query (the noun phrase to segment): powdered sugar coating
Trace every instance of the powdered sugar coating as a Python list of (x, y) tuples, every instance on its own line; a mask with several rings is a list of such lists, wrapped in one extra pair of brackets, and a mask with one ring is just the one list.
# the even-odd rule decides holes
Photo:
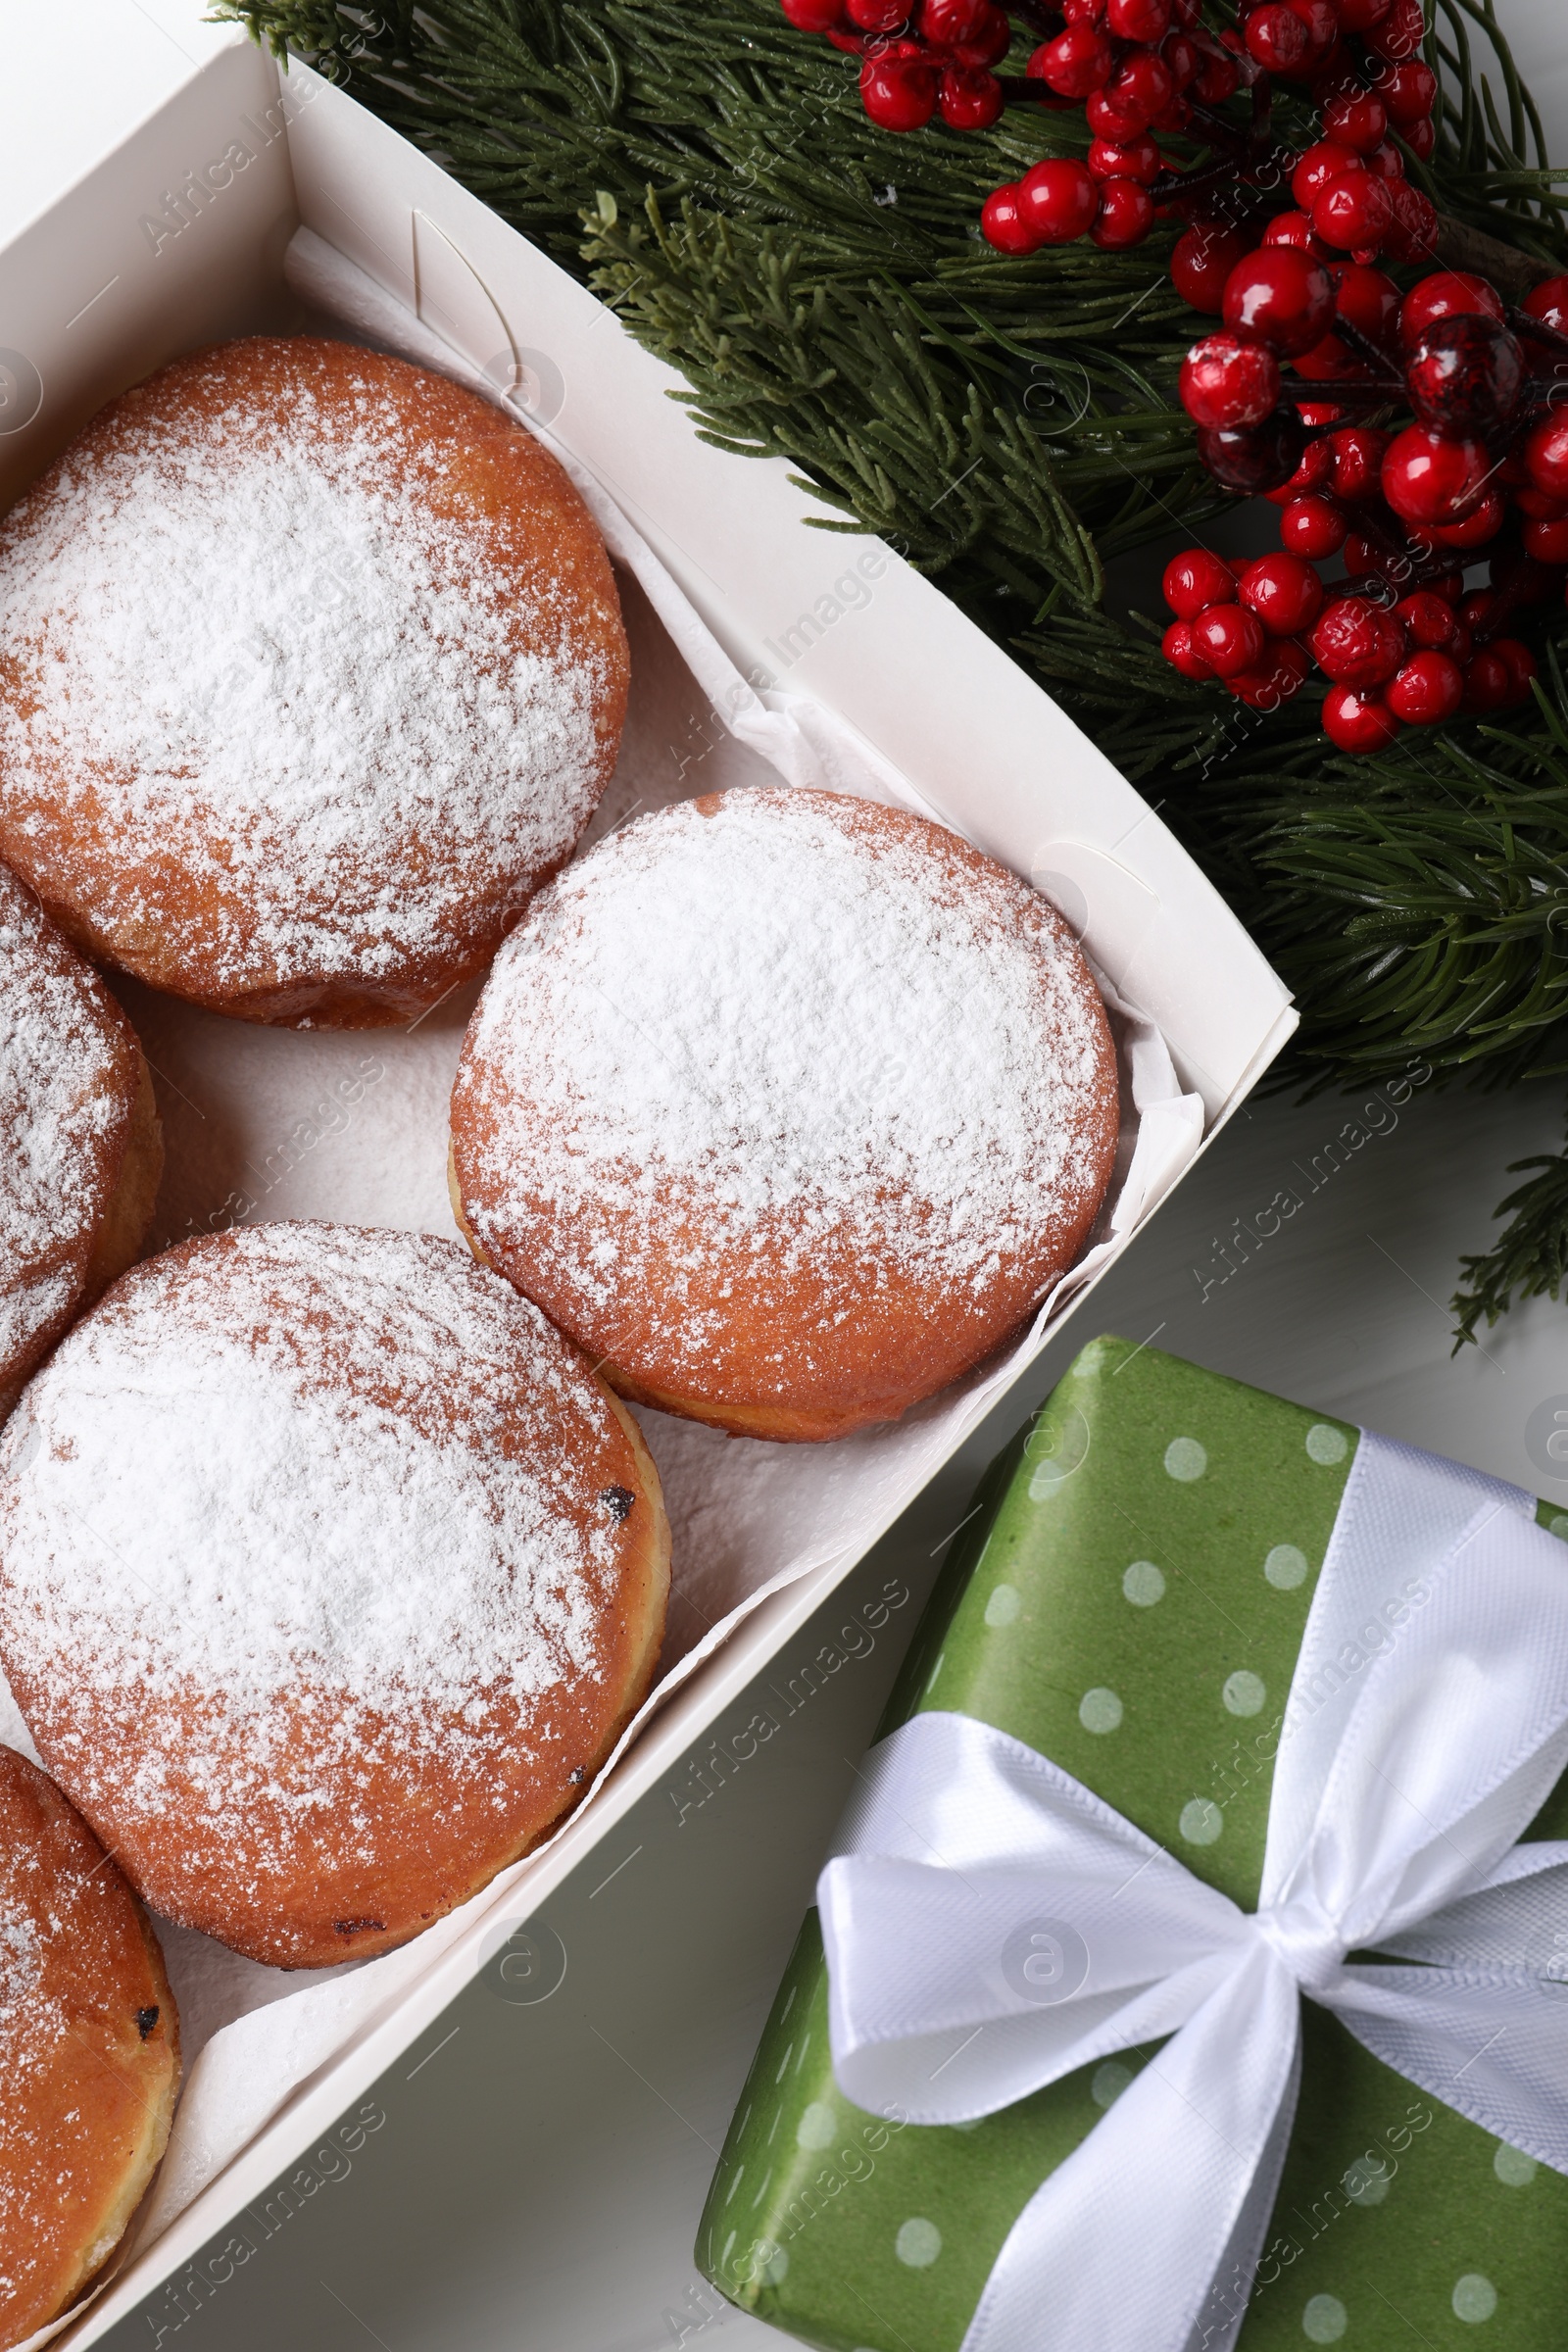
[(11, 661), (0, 701), (0, 823), (8, 855), (96, 946), (162, 986), (172, 980), (147, 960), (172, 957), (182, 992), (208, 1002), (347, 987), (424, 1002), (483, 957), (538, 881), (569, 853), (612, 766), (624, 699), (624, 646), (608, 561), (570, 483), (533, 440), (471, 393), (378, 355), (301, 337), (234, 344), (178, 364), (107, 410), (0, 527), (0, 586)]
[(731, 1374), (737, 1316), (751, 1319), (744, 1349), (755, 1371), (757, 1319), (775, 1326), (761, 1389), (780, 1397), (830, 1377), (835, 1351), (858, 1317), (871, 1332), (891, 1300), (993, 1336), (998, 1299), (1012, 1322), (1070, 1257), (1104, 1185), (1115, 1129), (1115, 1067), (1102, 1007), (1072, 938), (1046, 901), (948, 833), (903, 812), (824, 793), (738, 791), (658, 811), (612, 836), (553, 883), (500, 953), (469, 1030), (454, 1100), (456, 1159), (465, 1212), (480, 1248), (594, 1351), (611, 1356), (633, 1392), (712, 1394)]
[(452, 1246), (425, 1236), (275, 1224), (185, 1247), (143, 1265), (74, 1332), (24, 1396), (0, 1451), (0, 1651), (43, 1757), (161, 1908), (194, 1926), (195, 1887), (267, 1901), (303, 1872), (360, 1886), (345, 1919), (388, 1923), (388, 1902), (372, 1896), (389, 1834), (449, 1831), (458, 1867), (470, 1813), (502, 1838), (531, 1774), (551, 1780), (553, 1812), (622, 1701), (615, 1611), (624, 1597), (630, 1533), (601, 1496), (634, 1477), (626, 1439), (589, 1371), (536, 1311)]
[(53, 930), (28, 891), (0, 867), (0, 1400), (25, 1376), (81, 1298), (94, 1240), (121, 1170), (138, 1076), (138, 1051), (126, 1020), (101, 982)]

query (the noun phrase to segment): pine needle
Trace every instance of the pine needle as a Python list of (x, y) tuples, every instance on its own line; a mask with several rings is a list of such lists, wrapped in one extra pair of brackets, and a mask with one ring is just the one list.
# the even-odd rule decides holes
[(1556, 1300), (1568, 1286), (1568, 1149), (1557, 1154), (1537, 1154), (1510, 1164), (1508, 1172), (1541, 1171), (1504, 1199), (1494, 1215), (1512, 1214), (1511, 1221), (1488, 1252), (1460, 1259), (1464, 1283), (1451, 1301), (1457, 1332), (1454, 1349), (1475, 1342), (1482, 1315), (1494, 1325), (1515, 1300), (1545, 1295)]

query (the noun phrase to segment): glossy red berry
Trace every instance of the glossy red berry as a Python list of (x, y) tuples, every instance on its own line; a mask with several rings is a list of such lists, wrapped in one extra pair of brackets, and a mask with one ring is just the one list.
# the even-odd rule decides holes
[(1114, 178), (1101, 183), (1101, 210), (1091, 232), (1092, 241), (1102, 249), (1118, 250), (1138, 244), (1148, 235), (1154, 222), (1155, 209), (1153, 201), (1146, 188), (1130, 178)]
[(1193, 644), (1191, 622), (1178, 618), (1165, 631), (1160, 645), (1164, 658), (1181, 675), (1196, 682), (1212, 680), (1215, 673)]
[(1525, 552), (1534, 559), (1551, 564), (1568, 564), (1568, 519), (1529, 520), (1524, 524), (1522, 539)]
[(1452, 606), (1442, 596), (1429, 589), (1421, 589), (1399, 600), (1395, 611), (1411, 643), (1418, 649), (1446, 651), (1453, 643), (1458, 625)]
[(1367, 44), (1376, 54), (1397, 63), (1417, 57), (1425, 37), (1426, 24), (1422, 0), (1393, 0), (1393, 5), (1377, 26), (1366, 36)]
[(1282, 543), (1290, 551), (1311, 561), (1324, 561), (1339, 552), (1346, 544), (1348, 525), (1337, 508), (1320, 496), (1309, 495), (1296, 498), (1282, 510), (1280, 527)]
[(1281, 552), (1263, 557), (1243, 567), (1238, 580), (1240, 601), (1255, 612), (1271, 636), (1293, 637), (1311, 626), (1320, 612), (1324, 593), (1321, 580), (1312, 565), (1296, 555)]
[(1350, 146), (1330, 140), (1323, 140), (1308, 148), (1296, 165), (1292, 173), (1291, 192), (1298, 206), (1309, 215), (1318, 195), (1346, 172), (1358, 167), (1360, 158)]
[(1568, 275), (1551, 278), (1534, 287), (1526, 297), (1522, 307), (1528, 315), (1561, 334), (1568, 334)]
[(945, 123), (957, 130), (984, 129), (996, 123), (1004, 108), (1004, 95), (1002, 84), (995, 74), (984, 69), (950, 66), (943, 70), (939, 86), (939, 109)]
[(1170, 29), (1172, 19), (1170, 0), (1106, 0), (1106, 27), (1114, 38), (1145, 44), (1158, 44)]
[(1231, 568), (1221, 558), (1204, 549), (1191, 548), (1174, 558), (1163, 570), (1162, 590), (1166, 604), (1181, 619), (1193, 620), (1209, 607), (1235, 601), (1236, 583)]
[(1336, 747), (1348, 754), (1369, 755), (1386, 749), (1400, 733), (1400, 722), (1380, 698), (1364, 696), (1346, 686), (1333, 686), (1325, 697), (1322, 709), (1322, 726)]
[(1007, 183), (988, 194), (981, 211), (981, 226), (984, 237), (995, 249), (1012, 256), (1030, 255), (1039, 250), (1042, 241), (1025, 216), (1018, 183)]
[(1245, 24), (1246, 46), (1253, 59), (1269, 73), (1289, 76), (1294, 74), (1306, 63), (1312, 47), (1309, 29), (1283, 0), (1265, 0), (1265, 5), (1253, 9)]
[(1425, 650), (1417, 653), (1397, 670), (1386, 689), (1386, 704), (1397, 718), (1408, 724), (1429, 725), (1442, 723), (1456, 713), (1463, 698), (1464, 682), (1459, 666), (1443, 651)]
[(1299, 643), (1290, 638), (1270, 639), (1259, 666), (1224, 680), (1227, 690), (1250, 707), (1267, 711), (1277, 709), (1298, 692), (1311, 670), (1310, 657)]
[(1490, 317), (1458, 316), (1436, 319), (1423, 332), (1410, 354), (1405, 379), (1411, 404), (1421, 421), (1441, 430), (1475, 436), (1491, 435), (1507, 425), (1517, 409), (1525, 381), (1525, 364), (1520, 344), (1508, 328)]
[(1396, 436), (1383, 457), (1382, 488), (1390, 506), (1409, 523), (1444, 526), (1460, 521), (1483, 498), (1491, 462), (1484, 444), (1470, 438), (1443, 436), (1425, 425), (1412, 425)]
[(1308, 72), (1313, 77), (1322, 74), (1340, 39), (1340, 20), (1336, 0), (1286, 0), (1292, 11), (1306, 28), (1309, 41), (1309, 51), (1306, 63)]
[(1327, 484), (1337, 498), (1357, 504), (1378, 495), (1381, 484), (1381, 471), (1390, 437), (1370, 426), (1347, 426), (1333, 432), (1327, 442), (1331, 462)]
[(1180, 235), (1172, 254), (1169, 271), (1177, 291), (1191, 308), (1217, 316), (1222, 312), (1226, 282), (1235, 267), (1250, 250), (1250, 240), (1235, 229), (1211, 223), (1197, 223)]
[(1198, 74), (1191, 87), (1192, 94), (1203, 104), (1212, 106), (1222, 104), (1235, 93), (1239, 80), (1239, 69), (1233, 60), (1206, 51), (1202, 56)]
[(1394, 210), (1388, 183), (1359, 165), (1331, 181), (1313, 201), (1311, 217), (1314, 233), (1326, 243), (1344, 251), (1378, 249), (1393, 225)]
[(1320, 261), (1330, 261), (1329, 251), (1313, 236), (1310, 216), (1298, 210), (1291, 210), (1276, 216), (1267, 223), (1262, 233), (1261, 242), (1264, 247), (1276, 245), (1291, 247)]
[(1333, 285), (1324, 267), (1287, 247), (1261, 249), (1236, 266), (1225, 286), (1223, 314), (1227, 326), (1244, 339), (1263, 342), (1280, 356), (1301, 353), (1319, 341), (1332, 323), (1334, 305)]
[(999, 7), (988, 5), (983, 12), (979, 30), (974, 37), (953, 47), (953, 62), (960, 66), (978, 69), (992, 69), (1005, 57), (1011, 43), (1012, 33), (1011, 23), (1004, 11)]
[(1331, 381), (1337, 378), (1354, 377), (1363, 371), (1360, 359), (1339, 335), (1331, 333), (1308, 351), (1298, 356), (1293, 364), (1297, 373), (1312, 381)]
[(1325, 139), (1366, 157), (1386, 138), (1389, 122), (1388, 110), (1383, 98), (1374, 91), (1354, 90), (1331, 99), (1323, 106), (1321, 117)]
[(867, 117), (879, 127), (892, 132), (907, 132), (923, 127), (935, 113), (938, 91), (937, 69), (922, 60), (867, 57), (862, 65), (859, 80), (861, 100)]
[(1344, 30), (1362, 36), (1372, 31), (1387, 19), (1393, 5), (1393, 0), (1340, 0), (1340, 19)]
[(1130, 179), (1147, 188), (1157, 178), (1162, 167), (1160, 152), (1154, 140), (1146, 137), (1135, 141), (1120, 143), (1097, 138), (1091, 142), (1087, 159), (1089, 171), (1098, 180)]
[(1319, 437), (1310, 441), (1304, 447), (1300, 463), (1296, 473), (1280, 492), (1271, 494), (1272, 503), (1283, 505), (1291, 500), (1324, 488), (1329, 483), (1333, 465), (1332, 453), (1327, 439)]
[(1367, 169), (1386, 180), (1398, 181), (1404, 178), (1404, 162), (1398, 147), (1390, 139), (1386, 139), (1367, 153), (1364, 159)]
[(1400, 126), (1400, 133), (1417, 159), (1423, 163), (1429, 161), (1435, 152), (1437, 141), (1437, 129), (1432, 120), (1424, 119)]
[(1426, 536), (1442, 546), (1467, 550), (1488, 544), (1496, 536), (1506, 518), (1507, 503), (1498, 491), (1492, 489), (1486, 492), (1469, 513), (1450, 525), (1424, 525)]
[(847, 0), (845, 13), (851, 24), (870, 33), (890, 33), (905, 24), (909, 12), (909, 0)]
[(1464, 667), (1463, 710), (1470, 715), (1485, 715), (1504, 710), (1514, 697), (1514, 680), (1509, 664), (1497, 647), (1489, 645), (1478, 650)]
[(1088, 24), (1069, 26), (1063, 32), (1035, 50), (1027, 62), (1026, 74), (1042, 80), (1058, 95), (1075, 100), (1085, 98), (1109, 80), (1115, 69), (1115, 53), (1107, 37)]
[(1383, 271), (1367, 265), (1344, 262), (1331, 265), (1330, 273), (1335, 285), (1336, 318), (1347, 321), (1376, 346), (1392, 353), (1396, 347), (1401, 297), (1396, 283)]
[(782, 12), (789, 23), (801, 31), (821, 35), (838, 28), (845, 21), (844, 0), (781, 0)]
[(1234, 428), (1198, 428), (1198, 448), (1201, 463), (1220, 485), (1250, 496), (1261, 496), (1289, 481), (1299, 462), (1304, 433), (1300, 416), (1289, 403), (1283, 403), (1257, 425)]
[(919, 29), (924, 38), (940, 47), (955, 48), (976, 39), (983, 31), (988, 12), (988, 0), (921, 0), (918, 19)]
[(1383, 242), (1385, 253), (1396, 263), (1412, 265), (1430, 260), (1437, 248), (1439, 220), (1436, 208), (1426, 195), (1401, 178), (1387, 181), (1394, 210), (1393, 222)]
[(1219, 678), (1229, 678), (1255, 667), (1261, 662), (1266, 643), (1263, 625), (1252, 612), (1233, 602), (1208, 608), (1190, 624), (1192, 647)]
[(1404, 298), (1399, 315), (1399, 337), (1406, 350), (1412, 350), (1432, 323), (1441, 318), (1463, 316), (1487, 316), (1501, 322), (1504, 309), (1500, 296), (1485, 279), (1470, 273), (1440, 270), (1422, 278)]
[(1279, 398), (1280, 376), (1278, 363), (1264, 346), (1243, 343), (1228, 333), (1215, 333), (1192, 347), (1182, 365), (1178, 390), (1184, 408), (1200, 426), (1226, 429), (1259, 424), (1273, 410)]
[(1401, 128), (1431, 117), (1437, 99), (1438, 85), (1435, 74), (1422, 60), (1412, 57), (1405, 61), (1392, 63), (1378, 74), (1375, 87), (1393, 123)]
[(1494, 589), (1472, 591), (1462, 596), (1456, 613), (1457, 622), (1471, 631), (1476, 639), (1484, 642), (1499, 627), (1506, 616), (1505, 600)]
[(1095, 92), (1085, 110), (1090, 128), (1098, 135), (1115, 139), (1136, 138), (1144, 134), (1176, 95), (1171, 74), (1159, 57), (1152, 51), (1144, 50), (1128, 54), (1106, 86)]
[(1534, 486), (1551, 499), (1568, 500), (1568, 413), (1558, 410), (1542, 418), (1531, 430), (1524, 444), (1524, 461)]
[(1510, 708), (1529, 700), (1531, 683), (1537, 674), (1537, 663), (1531, 649), (1520, 640), (1508, 636), (1494, 639), (1491, 650), (1502, 660), (1509, 673), (1511, 690), (1509, 700)]
[(1344, 563), (1347, 575), (1353, 580), (1382, 574), (1388, 562), (1388, 550), (1368, 538), (1352, 531), (1346, 539), (1344, 551)]
[(1311, 631), (1308, 645), (1319, 666), (1333, 681), (1364, 689), (1379, 686), (1395, 673), (1406, 657), (1406, 644), (1401, 624), (1388, 609), (1361, 596), (1338, 598), (1323, 609)]
[(1084, 165), (1070, 158), (1049, 159), (1033, 166), (1020, 182), (1020, 208), (1039, 244), (1069, 243), (1084, 235), (1094, 223), (1100, 207), (1100, 188)]
[(1185, 92), (1195, 80), (1201, 67), (1202, 58), (1195, 44), (1179, 32), (1173, 32), (1160, 44), (1160, 57), (1170, 74), (1174, 87), (1179, 92)]

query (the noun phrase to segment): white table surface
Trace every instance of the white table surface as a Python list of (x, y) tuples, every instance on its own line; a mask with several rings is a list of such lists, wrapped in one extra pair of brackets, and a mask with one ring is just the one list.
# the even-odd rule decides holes
[[(813, 1653), (864, 1595), (899, 1577), (911, 1592), (868, 1656), (849, 1665), (707, 1804), (680, 1820), (667, 1790), (646, 1801), (581, 1881), (567, 1881), (547, 1911), (568, 1959), (561, 1988), (537, 2006), (513, 2006), (484, 1980), (468, 1989), (376, 2088), (386, 2119), (342, 2177), (308, 2201), (225, 2285), (184, 2319), (164, 2291), (105, 2339), (118, 2352), (178, 2340), (179, 2352), (347, 2352), (361, 2344), (407, 2352), (644, 2352), (722, 2336), (723, 2352), (764, 2352), (784, 2339), (724, 2306), (698, 2278), (691, 2253), (698, 2216), (732, 2108), (832, 1828), (945, 1545), (981, 1468), (1093, 1335), (1108, 1329), (1475, 1464), (1568, 1503), (1568, 1484), (1527, 1453), (1526, 1425), (1545, 1398), (1568, 1394), (1568, 1305), (1538, 1300), (1454, 1357), (1447, 1310), (1460, 1251), (1485, 1246), (1507, 1161), (1560, 1142), (1562, 1090), (1551, 1085), (1499, 1100), (1426, 1088), (1308, 1196), (1301, 1211), (1224, 1282), (1215, 1245), (1314, 1165), (1358, 1101), (1256, 1102), (1237, 1119), (1039, 1367), (775, 1665), (773, 1681)], [(1568, 58), (1559, 0), (1501, 0), (1499, 11), (1544, 114), (1554, 155), (1568, 154)], [(57, 58), (61, 0), (0, 0), (0, 27), (45, 32)], [(69, 0), (77, 22), (107, 22), (110, 0)], [(717, 1729), (739, 1729), (752, 1710), (744, 1698)]]

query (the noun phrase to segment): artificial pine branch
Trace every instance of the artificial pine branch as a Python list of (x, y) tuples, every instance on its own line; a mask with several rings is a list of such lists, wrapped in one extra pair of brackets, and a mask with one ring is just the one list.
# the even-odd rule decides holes
[(1481, 1318), (1494, 1325), (1516, 1299), (1547, 1295), (1555, 1301), (1568, 1286), (1568, 1148), (1558, 1154), (1537, 1154), (1510, 1164), (1508, 1172), (1541, 1171), (1504, 1199), (1494, 1214), (1512, 1219), (1488, 1252), (1460, 1260), (1464, 1282), (1450, 1302), (1457, 1321), (1454, 1353), (1465, 1343), (1474, 1343)]
[(1321, 1082), (1394, 1074), (1416, 1050), (1442, 1073), (1506, 1083), (1568, 1068), (1568, 689), (1559, 645), (1568, 645), (1568, 630), (1558, 623), (1559, 643), (1548, 645), (1534, 710), (1511, 722), (1427, 732), (1414, 763), (1405, 739), (1380, 759), (1323, 760), (1306, 740), (1281, 747), (1280, 764), (1226, 775), (1209, 805), (1220, 828), (1204, 844), (1234, 902), (1247, 892), (1247, 913), (1269, 957), (1313, 1011), (1295, 1068), (1318, 1069)]

